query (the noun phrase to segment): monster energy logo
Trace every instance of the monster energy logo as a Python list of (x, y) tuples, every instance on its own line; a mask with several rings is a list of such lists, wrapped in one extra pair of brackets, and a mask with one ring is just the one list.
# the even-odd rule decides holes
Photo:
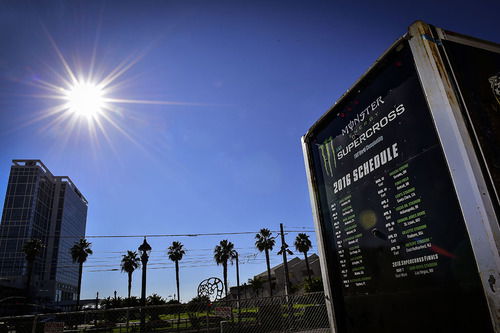
[(500, 104), (500, 72), (495, 75), (492, 76), (488, 79), (490, 84), (491, 84), (491, 88), (494, 96), (497, 102)]
[(333, 160), (333, 166), (336, 167), (336, 163), (335, 150), (333, 143), (333, 138), (331, 137), (327, 139), (326, 139), (323, 144), (319, 145), (319, 150), (321, 151), (321, 155), (326, 173), (328, 176), (333, 177), (332, 158)]

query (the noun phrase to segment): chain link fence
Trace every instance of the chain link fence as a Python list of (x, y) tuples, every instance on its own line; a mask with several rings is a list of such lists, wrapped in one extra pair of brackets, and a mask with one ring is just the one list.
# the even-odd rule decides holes
[(323, 293), (312, 293), (302, 295), (282, 296), (224, 301), (219, 301), (211, 303), (195, 303), (123, 308), (44, 314), (26, 316), (6, 317), (0, 318), (0, 333), (49, 333), (78, 332), (104, 332), (117, 333), (140, 332), (219, 332), (223, 333), (242, 332), (311, 332), (318, 333), (329, 332), (329, 327), (325, 301)]

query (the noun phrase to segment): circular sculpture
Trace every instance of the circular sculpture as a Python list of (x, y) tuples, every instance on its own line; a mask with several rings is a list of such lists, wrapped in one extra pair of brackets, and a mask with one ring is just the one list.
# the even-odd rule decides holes
[(205, 296), (212, 302), (219, 300), (222, 298), (224, 286), (222, 281), (219, 278), (213, 277), (206, 279), (201, 282), (198, 287), (198, 296), (201, 297)]

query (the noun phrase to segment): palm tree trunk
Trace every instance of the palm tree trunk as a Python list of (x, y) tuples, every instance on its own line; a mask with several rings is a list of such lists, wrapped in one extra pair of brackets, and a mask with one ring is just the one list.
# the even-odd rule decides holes
[[(132, 276), (133, 272), (131, 271), (128, 272), (128, 299), (129, 305), (128, 303), (127, 307), (131, 306), (130, 300), (131, 294), (131, 290)], [(127, 308), (126, 317), (126, 325), (127, 333), (129, 330), (129, 311)]]
[(177, 298), (180, 304), (180, 295), (179, 278), (179, 267), (178, 260), (175, 261), (176, 276), (176, 280), (177, 294)]
[(224, 262), (223, 265), (223, 274), (224, 282), (225, 294), (227, 297), (228, 292), (227, 291), (227, 262)]
[(131, 294), (131, 290), (132, 276), (132, 272), (128, 272), (128, 297), (130, 301)]
[(311, 273), (308, 260), (307, 251), (304, 252), (306, 266), (308, 277), (309, 282), (311, 282)]
[(269, 256), (269, 252), (267, 248), (265, 251), (266, 260), (267, 270), (268, 279), (269, 289), (269, 293), (271, 297), (272, 295), (272, 287), (271, 274), (270, 261)]
[[(177, 295), (177, 299), (180, 304), (180, 297), (179, 278), (179, 267), (178, 260), (175, 260), (176, 278)], [(181, 313), (179, 308), (177, 315), (177, 331), (179, 331), (180, 323), (180, 317)]]
[(80, 306), (80, 301), (81, 283), (82, 279), (83, 263), (80, 263), (79, 266), (78, 286), (77, 294), (77, 298), (76, 307), (78, 311)]

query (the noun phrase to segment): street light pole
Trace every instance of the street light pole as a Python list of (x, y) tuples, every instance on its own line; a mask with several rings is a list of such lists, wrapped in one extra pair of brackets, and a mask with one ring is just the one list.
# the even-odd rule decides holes
[(144, 241), (139, 247), (138, 249), (141, 256), (142, 270), (142, 277), (141, 300), (141, 305), (140, 332), (146, 332), (145, 325), (145, 315), (146, 295), (146, 277), (147, 265), (150, 253), (152, 249), (150, 245), (146, 242), (146, 237), (144, 237)]

